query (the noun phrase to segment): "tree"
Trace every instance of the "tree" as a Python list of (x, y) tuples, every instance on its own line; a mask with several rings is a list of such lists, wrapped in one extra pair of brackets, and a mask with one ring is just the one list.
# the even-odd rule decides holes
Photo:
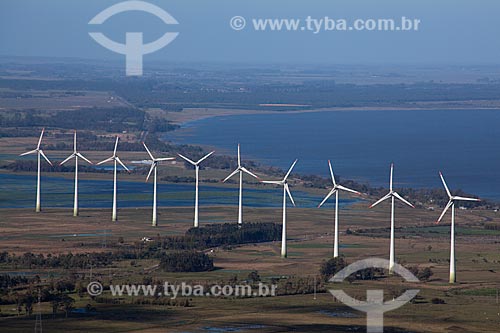
[(33, 311), (33, 304), (35, 300), (33, 296), (30, 294), (29, 294), (25, 296), (24, 300), (26, 315), (30, 317)]
[(427, 267), (422, 270), (421, 270), (417, 276), (420, 280), (427, 281), (428, 281), (433, 274), (431, 268)]
[(257, 271), (253, 271), (249, 273), (247, 279), (255, 283), (256, 282), (260, 282), (261, 280), (260, 276)]
[(67, 318), (69, 313), (74, 309), (74, 299), (65, 294), (63, 294), (60, 299), (60, 305), (65, 313), (65, 317)]
[(320, 272), (321, 278), (322, 276), (323, 281), (328, 281), (328, 279), (332, 277), (337, 273), (347, 266), (347, 262), (345, 261), (344, 257), (338, 257), (336, 258), (332, 258), (327, 261), (323, 261), (321, 265)]

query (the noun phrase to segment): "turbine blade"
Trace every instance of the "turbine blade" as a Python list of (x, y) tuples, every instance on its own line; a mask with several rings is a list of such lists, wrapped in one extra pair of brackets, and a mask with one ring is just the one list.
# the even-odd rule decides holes
[(329, 167), (332, 180), (334, 186), (336, 186), (337, 185), (335, 179), (334, 173), (331, 165), (331, 161), (329, 159), (328, 162)]
[(212, 155), (215, 151), (213, 151), (209, 153), (196, 162), (196, 164), (199, 164), (206, 159)]
[(179, 158), (180, 157), (189, 163), (193, 165), (196, 165), (196, 162), (195, 162), (190, 159), (186, 157), (181, 154), (178, 154)]
[(361, 195), (361, 193), (355, 190), (345, 187), (341, 185), (337, 185), (336, 187), (341, 190), (349, 192), (356, 194)]
[(130, 171), (121, 160), (119, 157), (116, 157), (117, 162), (128, 172), (130, 173)]
[(283, 181), (266, 181), (262, 180), (261, 183), (269, 184), (282, 185), (283, 185)]
[(166, 161), (175, 160), (175, 157), (169, 157), (165, 158), (156, 158), (155, 161)]
[(440, 171), (439, 173), (440, 177), (447, 193), (450, 199), (452, 198), (451, 192), (450, 191), (445, 181), (443, 174)]
[(386, 194), (384, 197), (383, 197), (371, 205), (369, 208), (372, 208), (376, 206), (382, 202), (386, 200), (391, 197), (391, 193)]
[(392, 193), (393, 189), (393, 175), (394, 163), (391, 163), (390, 172), (390, 190)]
[(289, 189), (289, 188), (288, 184), (285, 184), (285, 189), (294, 207), (295, 206), (296, 206), (293, 198)]
[(229, 175), (222, 181), (225, 182), (239, 172), (241, 170), (238, 168), (236, 169)]
[(240, 149), (240, 145), (238, 142), (238, 151), (237, 155), (238, 163), (238, 167), (241, 167), (241, 160)]
[(440, 216), (436, 222), (437, 225), (442, 219), (447, 211), (451, 206), (453, 204), (453, 200), (449, 200), (449, 201), (442, 212)]
[(152, 163), (151, 166), (151, 167), (148, 174), (146, 178), (146, 182), (148, 182), (149, 179), (153, 170), (154, 170), (155, 167), (156, 169), (156, 163)]
[(78, 152), (77, 151), (77, 133), (75, 129), (74, 134), (74, 153)]
[(39, 150), (40, 153), (47, 162), (48, 162), (52, 167), (53, 165), (49, 159), (47, 157), (42, 150)]
[(333, 188), (326, 196), (323, 200), (318, 206), (319, 209), (334, 193), (338, 190), (335, 188)]
[(116, 154), (118, 144), (119, 138), (117, 135), (115, 144), (114, 149), (113, 156), (117, 155)]
[(85, 157), (80, 153), (76, 153), (76, 155), (86, 161), (87, 163), (92, 164), (93, 164), (90, 160)]
[(96, 165), (100, 165), (114, 160), (114, 157), (109, 157), (111, 158), (108, 158), (104, 160), (97, 163)]
[(41, 143), (45, 128), (42, 128), (42, 130), (38, 141), (37, 148), (38, 150), (40, 147)]
[(257, 179), (261, 179), (258, 176), (254, 174), (244, 167), (241, 167), (240, 170), (242, 170), (244, 172)]
[(66, 158), (66, 159), (61, 162), (60, 161), (60, 165), (62, 165), (69, 161), (71, 159), (75, 157), (77, 155), (74, 153), (72, 154)]
[(294, 167), (298, 160), (299, 159), (296, 159), (291, 166), (284, 178), (283, 181), (285, 181), (288, 177), (292, 171)]
[(143, 144), (147, 152), (151, 158), (153, 161), (154, 159), (154, 158), (150, 151), (144, 142), (143, 143)]
[(453, 199), (453, 200), (468, 201), (472, 201), (477, 202), (482, 201), (478, 198), (470, 198), (458, 196), (454, 196)]
[(396, 192), (393, 192), (393, 195), (401, 201), (409, 206), (413, 208), (415, 208), (413, 204), (412, 204), (406, 200)]
[(23, 156), (36, 153), (39, 151), (35, 149), (36, 150), (29, 151), (21, 154), (18, 156)]

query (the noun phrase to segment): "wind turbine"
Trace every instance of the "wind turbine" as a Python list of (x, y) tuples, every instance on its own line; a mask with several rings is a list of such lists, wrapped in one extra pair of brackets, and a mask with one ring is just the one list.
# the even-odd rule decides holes
[(390, 198), (391, 198), (391, 221), (390, 244), (390, 256), (389, 273), (392, 274), (394, 270), (395, 258), (395, 249), (394, 226), (394, 221), (395, 201), (395, 197), (410, 207), (415, 208), (412, 204), (406, 200), (393, 190), (393, 173), (394, 163), (391, 163), (390, 176), (390, 186), (389, 193), (370, 206), (370, 208), (374, 207), (380, 203)]
[(157, 167), (159, 162), (164, 161), (174, 160), (175, 158), (176, 157), (162, 158), (155, 158), (151, 153), (144, 142), (143, 143), (143, 144), (145, 148), (151, 159), (147, 162), (151, 164), (151, 167), (148, 174), (146, 178), (146, 182), (148, 181), (150, 177), (152, 172), (154, 171), (154, 184), (153, 203), (152, 226), (157, 226)]
[(114, 162), (114, 174), (113, 195), (113, 204), (112, 217), (112, 221), (117, 221), (117, 166), (118, 162), (127, 172), (131, 172), (130, 171), (124, 164), (116, 154), (119, 138), (117, 135), (114, 148), (113, 155), (110, 157), (96, 164), (99, 165), (112, 161)]
[(36, 212), (40, 212), (41, 210), (40, 195), (40, 186), (41, 164), (41, 155), (51, 166), (53, 165), (44, 153), (42, 149), (40, 148), (42, 139), (44, 132), (45, 129), (43, 128), (38, 142), (37, 147), (35, 150), (29, 151), (21, 154), (18, 156), (23, 156), (31, 154), (37, 154), (37, 186), (36, 207)]
[(441, 179), (447, 193), (449, 200), (443, 211), (440, 216), (436, 222), (436, 224), (440, 222), (449, 208), (451, 207), (452, 211), (451, 218), (451, 236), (450, 259), (450, 272), (449, 283), (452, 284), (456, 282), (455, 251), (455, 201), (472, 201), (477, 202), (482, 200), (475, 198), (470, 198), (458, 196), (452, 196), (452, 195), (447, 185), (441, 172), (439, 172)]
[(60, 163), (61, 166), (73, 158), (75, 158), (75, 171), (74, 202), (73, 216), (78, 216), (79, 211), (78, 210), (78, 159), (79, 157), (86, 161), (87, 163), (92, 164), (93, 164), (91, 161), (86, 158), (80, 153), (77, 150), (77, 133), (75, 129), (74, 136), (74, 149), (73, 153)]
[(257, 179), (259, 179), (259, 177), (251, 172), (241, 165), (240, 144), (238, 144), (238, 165), (236, 169), (228, 176), (222, 181), (225, 182), (236, 174), (239, 173), (239, 197), (238, 218), (238, 224), (241, 226), (243, 222), (242, 219), (242, 199), (243, 177), (243, 173), (246, 173), (253, 177)]
[(262, 181), (263, 183), (272, 184), (283, 186), (283, 213), (282, 232), (281, 258), (287, 258), (287, 245), (286, 240), (287, 242), (286, 233), (286, 218), (287, 194), (289, 197), (291, 202), (295, 207), (295, 203), (289, 189), (287, 179), (298, 160), (296, 159), (293, 163), (288, 171), (282, 180), (276, 181)]
[(203, 157), (196, 162), (195, 162), (188, 158), (180, 154), (178, 154), (180, 157), (195, 167), (196, 180), (195, 193), (195, 204), (194, 223), (194, 227), (198, 228), (199, 224), (199, 206), (198, 202), (199, 196), (199, 167), (200, 163), (206, 159), (214, 153), (214, 151), (213, 151)]
[(318, 208), (322, 206), (334, 193), (335, 195), (335, 213), (334, 248), (334, 258), (338, 257), (339, 253), (339, 239), (338, 216), (338, 207), (339, 191), (341, 190), (349, 192), (360, 195), (361, 193), (357, 191), (348, 188), (336, 183), (335, 177), (333, 171), (330, 160), (328, 160), (328, 163), (333, 184), (333, 187), (327, 195), (323, 200), (318, 206)]

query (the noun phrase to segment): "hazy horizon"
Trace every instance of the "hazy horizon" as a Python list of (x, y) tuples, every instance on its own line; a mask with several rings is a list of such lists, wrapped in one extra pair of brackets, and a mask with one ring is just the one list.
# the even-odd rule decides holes
[[(127, 31), (144, 32), (144, 42), (151, 42), (167, 31), (180, 32), (179, 36), (171, 44), (155, 53), (145, 56), (145, 61), (158, 62), (271, 64), (390, 65), (500, 65), (500, 42), (497, 37), (500, 30), (500, 21), (495, 18), (500, 9), (500, 2), (485, 0), (477, 2), (444, 0), (437, 3), (430, 1), (339, 1), (325, 2), (275, 1), (271, 3), (258, 0), (250, 4), (237, 1), (218, 0), (209, 2), (203, 1), (148, 1), (159, 6), (175, 17), (180, 24), (167, 26), (152, 14), (138, 12), (120, 13), (100, 26), (89, 26), (88, 22), (98, 13), (111, 5), (122, 2), (118, 0), (62, 1), (9, 0), (0, 2), (0, 55), (14, 56), (91, 59), (105, 61), (123, 61), (124, 56), (112, 52), (98, 45), (87, 33), (98, 30), (116, 42), (123, 42)], [(253, 18), (294, 18), (303, 19), (308, 16), (320, 19), (326, 16), (336, 19), (398, 18), (404, 16), (421, 20), (420, 29), (416, 31), (322, 31), (316, 34), (310, 31), (255, 31), (248, 27), (240, 31), (232, 30), (229, 24), (231, 17), (238, 15), (246, 17), (248, 22)]]

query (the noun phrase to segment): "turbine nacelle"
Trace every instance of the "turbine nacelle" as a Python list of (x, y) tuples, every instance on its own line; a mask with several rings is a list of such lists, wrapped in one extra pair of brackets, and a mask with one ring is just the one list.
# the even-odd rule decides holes
[(52, 167), (53, 165), (52, 163), (44, 153), (42, 149), (40, 148), (45, 128), (43, 128), (38, 141), (36, 149), (20, 154), (19, 156), (24, 156), (32, 154), (40, 154)]
[(231, 178), (238, 173), (245, 173), (259, 180), (261, 179), (258, 176), (251, 172), (243, 166), (242, 167), (241, 161), (240, 144), (238, 144), (238, 150), (237, 159), (238, 165), (236, 169), (229, 175), (224, 179), (223, 178), (222, 182), (225, 182)]
[(415, 209), (414, 205), (405, 199), (395, 191), (393, 189), (393, 175), (394, 163), (391, 163), (390, 172), (390, 181), (389, 192), (383, 197), (371, 205), (370, 206), (369, 208), (372, 208), (376, 206), (382, 202), (390, 198), (396, 198), (405, 204)]
[(119, 139), (119, 137), (117, 136), (114, 147), (113, 155), (110, 157), (104, 160), (97, 163), (96, 165), (100, 165), (108, 162), (115, 161), (121, 165), (126, 171), (130, 173), (130, 170), (128, 169), (117, 155), (117, 147)]
[(440, 177), (442, 181), (444, 187), (449, 198), (449, 200), (447, 204), (436, 222), (436, 224), (440, 223), (440, 222), (450, 207), (452, 207), (456, 201), (468, 201), (477, 202), (482, 201), (478, 198), (471, 198), (459, 196), (453, 196), (446, 183), (443, 175), (442, 172), (439, 172)]
[(77, 150), (77, 133), (75, 129), (74, 136), (74, 152), (59, 164), (59, 165), (63, 165), (64, 164), (70, 160), (74, 158), (78, 157), (90, 164), (93, 164), (90, 160), (85, 157), (80, 153)]
[(215, 152), (213, 151), (204, 156), (196, 162), (186, 157), (181, 154), (178, 154), (179, 158), (180, 157), (192, 165), (198, 168), (201, 163), (202, 162), (209, 157)]
[(147, 152), (151, 159), (147, 162), (150, 162), (151, 163), (151, 167), (148, 174), (146, 178), (146, 182), (148, 181), (154, 169), (158, 167), (157, 166), (159, 162), (166, 161), (175, 160), (175, 157), (161, 158), (155, 158), (150, 151), (144, 142), (143, 143), (143, 144)]
[(361, 195), (361, 193), (352, 189), (350, 189), (341, 185), (336, 182), (332, 166), (331, 167), (331, 162), (332, 161), (328, 160), (328, 163), (330, 171), (333, 187), (327, 195), (323, 200), (318, 206), (319, 209), (332, 195), (341, 190), (344, 191), (353, 193), (359, 195)]
[(274, 181), (261, 181), (262, 183), (278, 185), (279, 186), (283, 186), (285, 191), (290, 199), (291, 203), (292, 201), (293, 206), (296, 206), (293, 198), (289, 189), (289, 187), (287, 179), (288, 177), (291, 173), (295, 165), (298, 161), (298, 159), (296, 159), (291, 166), (286, 174), (282, 180)]

